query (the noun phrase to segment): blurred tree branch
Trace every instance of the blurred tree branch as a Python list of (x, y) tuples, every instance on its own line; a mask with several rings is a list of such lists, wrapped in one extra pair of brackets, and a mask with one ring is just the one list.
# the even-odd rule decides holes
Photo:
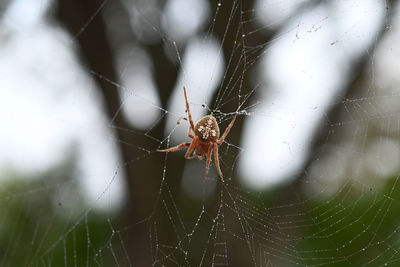
[[(159, 178), (162, 171), (162, 164), (161, 157), (156, 157), (152, 160), (140, 160), (144, 152), (137, 147), (151, 147), (155, 145), (143, 133), (129, 125), (123, 113), (119, 111), (121, 103), (119, 92), (115, 85), (102, 78), (103, 77), (115, 82), (120, 83), (115, 64), (115, 54), (108, 39), (105, 23), (101, 13), (96, 13), (101, 3), (89, 0), (58, 0), (57, 17), (76, 38), (81, 58), (87, 65), (88, 69), (99, 74), (93, 76), (100, 94), (103, 98), (106, 114), (110, 122), (113, 117), (112, 126), (118, 140), (117, 144), (123, 160), (123, 168), (126, 174), (128, 188), (128, 198), (127, 205), (124, 210), (126, 225), (132, 225), (149, 216), (159, 185)], [(137, 226), (131, 233), (129, 237), (124, 237), (126, 246), (130, 259), (141, 266), (150, 266), (149, 244), (145, 242), (148, 238), (148, 229)], [(160, 89), (164, 89), (164, 95), (173, 89), (165, 90), (165, 86), (171, 86), (176, 78), (176, 73), (164, 72), (157, 76), (157, 85), (163, 85)], [(165, 57), (160, 56), (161, 44), (150, 48), (150, 54), (159, 54), (157, 68), (171, 68)], [(116, 10), (124, 23), (124, 27), (130, 25), (126, 14), (121, 4), (114, 2)], [(163, 124), (158, 125), (151, 134), (160, 139), (163, 133)], [(162, 97), (163, 106), (167, 103), (167, 97)], [(83, 25), (87, 25), (86, 29), (81, 29)], [(127, 38), (134, 39), (133, 35)]]
[[(352, 67), (348, 68), (353, 72), (349, 75), (348, 79), (341, 90), (341, 99), (336, 99), (336, 101), (342, 101), (350, 99), (359, 94), (360, 90), (362, 90), (367, 82), (370, 65), (375, 55), (375, 51), (379, 46), (380, 42), (387, 32), (390, 27), (394, 14), (394, 6), (397, 2), (397, 0), (388, 0), (386, 6), (387, 15), (383, 17), (382, 25), (376, 34), (374, 40), (362, 55), (352, 63)], [(289, 194), (293, 195), (299, 193), (298, 187), (304, 182), (303, 178), (307, 177), (307, 172), (317, 156), (322, 145), (325, 144), (329, 136), (329, 125), (321, 123), (324, 127), (317, 129), (312, 145), (302, 172), (298, 175), (290, 187), (291, 189)], [(340, 121), (340, 114), (343, 108), (341, 105), (337, 105), (326, 112), (325, 120), (331, 124)]]

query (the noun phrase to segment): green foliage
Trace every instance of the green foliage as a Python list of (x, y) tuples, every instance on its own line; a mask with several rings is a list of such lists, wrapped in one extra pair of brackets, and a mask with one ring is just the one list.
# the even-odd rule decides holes
[(364, 265), (379, 266), (388, 263), (397, 264), (395, 260), (399, 244), (398, 226), (400, 222), (397, 212), (400, 208), (400, 204), (398, 200), (400, 196), (397, 184), (398, 177), (387, 181), (387, 185), (378, 192), (359, 183), (353, 183), (349, 182), (334, 196), (325, 201), (312, 201), (308, 203), (309, 217), (313, 223), (304, 227), (304, 233), (297, 247), (300, 262), (310, 264), (327, 264), (331, 266), (357, 266)]
[(96, 262), (106, 266), (108, 261), (108, 257), (96, 257), (96, 254), (101, 247), (107, 245), (111, 235), (110, 224), (101, 214), (95, 214), (85, 205), (84, 200), (75, 179), (76, 172), (75, 161), (70, 158), (59, 166), (39, 175), (32, 177), (13, 174), (3, 175), (0, 187), (0, 209), (1, 213), (0, 222), (0, 266), (35, 266), (39, 265), (66, 266), (93, 266)]

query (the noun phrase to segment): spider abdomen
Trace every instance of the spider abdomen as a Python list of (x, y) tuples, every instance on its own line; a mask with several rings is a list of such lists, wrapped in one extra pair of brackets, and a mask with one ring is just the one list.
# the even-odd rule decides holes
[(216, 119), (211, 115), (207, 115), (197, 122), (195, 126), (195, 132), (196, 136), (198, 136), (201, 142), (214, 142), (219, 139), (220, 132)]

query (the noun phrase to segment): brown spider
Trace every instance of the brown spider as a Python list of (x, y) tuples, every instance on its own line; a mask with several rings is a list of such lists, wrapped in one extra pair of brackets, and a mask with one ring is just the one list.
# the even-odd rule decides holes
[[(171, 148), (156, 151), (161, 152), (171, 152), (180, 150), (185, 147), (189, 147), (185, 155), (185, 159), (191, 159), (197, 157), (202, 160), (205, 155), (207, 157), (206, 166), (206, 171), (205, 175), (207, 178), (212, 152), (214, 149), (214, 158), (217, 169), (221, 180), (223, 180), (223, 176), (220, 168), (218, 154), (218, 148), (223, 142), (225, 138), (228, 134), (236, 119), (236, 115), (235, 115), (222, 136), (218, 141), (220, 133), (219, 127), (215, 118), (211, 115), (205, 116), (201, 119), (194, 125), (191, 114), (188, 101), (185, 87), (183, 87), (184, 91), (184, 95), (190, 124), (188, 131), (188, 135), (192, 140), (191, 142), (183, 143)], [(193, 130), (194, 135), (190, 134)], [(192, 152), (193, 152), (193, 156), (190, 156)]]

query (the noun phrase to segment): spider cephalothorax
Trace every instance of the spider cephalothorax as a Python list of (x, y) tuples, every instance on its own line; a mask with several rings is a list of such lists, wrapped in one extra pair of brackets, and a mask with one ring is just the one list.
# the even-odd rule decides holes
[[(223, 134), (221, 138), (219, 139), (220, 132), (218, 124), (215, 118), (211, 115), (206, 116), (201, 119), (194, 125), (191, 114), (188, 101), (185, 86), (184, 88), (184, 92), (186, 107), (188, 113), (189, 121), (190, 125), (188, 131), (188, 135), (192, 140), (192, 142), (184, 143), (177, 146), (162, 150), (156, 150), (162, 152), (170, 152), (177, 151), (185, 147), (189, 147), (185, 155), (185, 158), (190, 159), (197, 157), (202, 160), (205, 155), (207, 157), (206, 166), (206, 177), (208, 174), (209, 166), (211, 158), (212, 153), (214, 150), (214, 158), (217, 169), (221, 180), (223, 180), (223, 176), (220, 168), (218, 154), (218, 148), (223, 142), (225, 138), (229, 132), (235, 121), (237, 115), (235, 115)], [(192, 131), (194, 135), (191, 134)], [(190, 155), (193, 153), (193, 156)]]

